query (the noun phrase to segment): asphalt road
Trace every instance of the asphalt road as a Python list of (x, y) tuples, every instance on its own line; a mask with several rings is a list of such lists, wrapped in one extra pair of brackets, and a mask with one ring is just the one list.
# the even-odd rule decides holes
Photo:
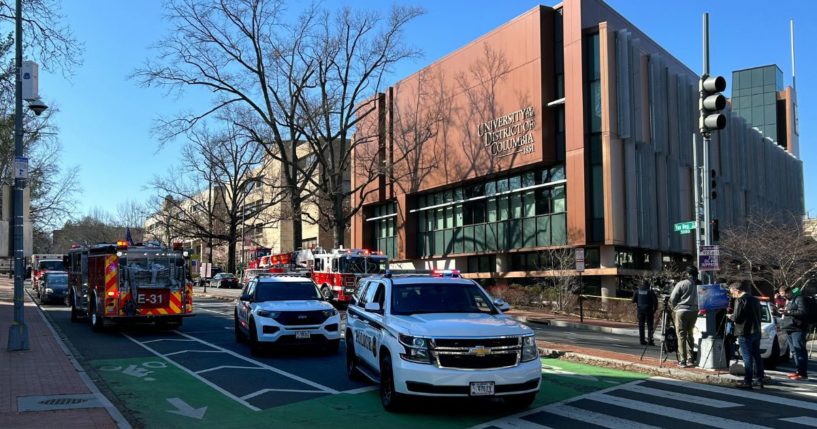
[[(183, 327), (174, 331), (161, 331), (150, 325), (113, 328), (94, 334), (87, 323), (70, 323), (68, 308), (57, 305), (42, 306), (58, 331), (64, 335), (82, 365), (104, 392), (136, 428), (199, 427), (228, 428), (274, 425), (289, 428), (310, 427), (401, 428), (534, 427), (676, 427), (680, 421), (698, 422), (684, 427), (698, 427), (709, 422), (718, 427), (745, 427), (746, 422), (771, 427), (817, 427), (817, 394), (812, 390), (768, 389), (758, 396), (736, 398), (737, 390), (711, 391), (708, 386), (663, 381), (638, 374), (543, 358), (543, 384), (533, 408), (518, 415), (498, 401), (450, 401), (437, 399), (414, 401), (406, 413), (394, 414), (382, 411), (374, 385), (349, 381), (344, 373), (344, 347), (335, 355), (316, 349), (272, 352), (259, 357), (251, 355), (247, 346), (234, 340), (231, 302), (197, 298), (194, 304), (196, 317), (186, 318)], [(549, 341), (567, 340), (597, 343), (616, 350), (641, 351), (629, 337), (535, 326), (538, 336)], [(714, 404), (707, 409), (689, 405), (694, 399)], [(715, 412), (722, 420), (710, 418)], [(782, 400), (786, 406), (775, 405)]]

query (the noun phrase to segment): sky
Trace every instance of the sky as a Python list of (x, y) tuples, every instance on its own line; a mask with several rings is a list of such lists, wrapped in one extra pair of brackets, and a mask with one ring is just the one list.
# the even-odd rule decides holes
[[(208, 104), (208, 94), (188, 92), (179, 97), (169, 97), (162, 89), (141, 87), (129, 76), (156, 52), (150, 48), (168, 33), (161, 0), (118, 1), (102, 0), (66, 0), (61, 3), (64, 21), (84, 45), (83, 63), (70, 78), (41, 71), (39, 85), (40, 95), (48, 105), (60, 109), (52, 119), (59, 130), (65, 167), (80, 165), (80, 187), (78, 216), (97, 208), (113, 213), (118, 205), (126, 201), (145, 202), (154, 193), (148, 186), (154, 175), (165, 173), (171, 165), (179, 163), (182, 140), (160, 147), (152, 130), (156, 120), (186, 110), (199, 110)], [(733, 70), (775, 63), (783, 72), (786, 86), (792, 81), (788, 20), (794, 19), (801, 154), (804, 163), (806, 209), (813, 218), (817, 215), (817, 147), (814, 143), (817, 126), (814, 120), (817, 113), (817, 52), (813, 44), (817, 37), (817, 3), (809, 0), (782, 0), (772, 3), (759, 0), (703, 1), (608, 0), (609, 5), (694, 71), (701, 72), (701, 24), (703, 12), (710, 12), (710, 58), (712, 74), (723, 74), (729, 83)], [(398, 0), (398, 4), (420, 5), (427, 13), (408, 25), (405, 32), (406, 43), (423, 51), (422, 57), (399, 64), (387, 83), (391, 84), (413, 73), (539, 4), (554, 5), (553, 1), (487, 0), (410, 1)], [(349, 0), (341, 2), (326, 0), (324, 4), (387, 10), (392, 2)]]

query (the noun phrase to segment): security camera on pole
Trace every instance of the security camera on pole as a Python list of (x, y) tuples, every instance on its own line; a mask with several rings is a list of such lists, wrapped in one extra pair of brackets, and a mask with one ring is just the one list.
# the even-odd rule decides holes
[[(726, 98), (720, 93), (726, 89), (726, 79), (721, 76), (710, 76), (709, 57), (709, 18), (708, 13), (704, 13), (703, 20), (703, 71), (699, 84), (700, 97), (699, 102), (700, 115), (699, 120), (699, 129), (703, 139), (702, 155), (703, 167), (699, 169), (697, 163), (697, 155), (695, 161), (695, 168), (696, 180), (700, 176), (701, 192), (695, 192), (704, 201), (695, 201), (696, 213), (696, 219), (699, 223), (699, 233), (703, 243), (696, 241), (696, 253), (698, 257), (698, 267), (703, 277), (703, 283), (708, 284), (714, 283), (715, 277), (712, 272), (717, 269), (717, 263), (713, 264), (709, 263), (712, 257), (717, 258), (717, 250), (711, 248), (712, 228), (710, 202), (717, 197), (713, 189), (713, 183), (717, 173), (710, 169), (710, 145), (712, 133), (725, 128), (726, 124), (726, 116), (720, 112), (726, 105)], [(717, 348), (715, 343), (719, 343), (718, 330), (714, 311), (707, 311), (706, 335), (709, 339), (701, 344), (699, 366), (706, 368), (715, 368), (720, 366), (712, 353)], [(703, 206), (703, 224), (701, 225), (697, 210)], [(704, 348), (708, 348), (709, 353), (705, 353)]]

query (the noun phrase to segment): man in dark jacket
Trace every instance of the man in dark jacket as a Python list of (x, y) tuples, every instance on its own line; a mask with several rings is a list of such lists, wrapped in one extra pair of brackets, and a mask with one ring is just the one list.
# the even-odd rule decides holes
[[(654, 314), (657, 308), (658, 302), (655, 292), (651, 290), (649, 282), (645, 280), (634, 293), (632, 301), (637, 304), (637, 317), (639, 328), (640, 345), (654, 345), (653, 337), (654, 331)], [(648, 334), (647, 341), (645, 339), (645, 325), (646, 323)]]
[(761, 305), (757, 298), (752, 296), (748, 292), (748, 282), (735, 282), (730, 285), (730, 292), (735, 299), (734, 311), (729, 317), (734, 323), (734, 334), (738, 339), (740, 351), (744, 364), (744, 381), (735, 387), (751, 389), (753, 376), (756, 375), (762, 389), (763, 386), (764, 371), (760, 353), (761, 321)]
[(789, 346), (793, 353), (796, 371), (788, 376), (791, 380), (803, 380), (808, 379), (807, 369), (808, 367), (808, 357), (806, 349), (806, 337), (808, 333), (807, 312), (805, 304), (801, 295), (794, 296), (792, 288), (785, 286), (780, 288), (779, 292), (786, 298), (787, 302), (785, 307), (782, 311), (784, 317), (781, 323), (783, 329), (787, 334)]

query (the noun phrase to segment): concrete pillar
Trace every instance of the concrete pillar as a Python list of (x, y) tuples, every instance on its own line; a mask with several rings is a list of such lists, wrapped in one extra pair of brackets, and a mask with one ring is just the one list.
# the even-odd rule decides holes
[(604, 245), (600, 247), (600, 268), (615, 268), (615, 246), (609, 245)]

